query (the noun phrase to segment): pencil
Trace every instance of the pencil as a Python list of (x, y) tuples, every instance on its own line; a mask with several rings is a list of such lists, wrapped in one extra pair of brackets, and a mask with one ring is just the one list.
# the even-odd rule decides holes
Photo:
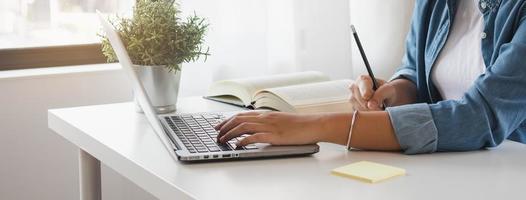
[(352, 34), (353, 34), (355, 41), (357, 45), (362, 58), (367, 70), (367, 71), (373, 82), (373, 90), (377, 90), (378, 88), (378, 84), (371, 68), (368, 60), (362, 45), (357, 32), (354, 26), (355, 25), (351, 25)]

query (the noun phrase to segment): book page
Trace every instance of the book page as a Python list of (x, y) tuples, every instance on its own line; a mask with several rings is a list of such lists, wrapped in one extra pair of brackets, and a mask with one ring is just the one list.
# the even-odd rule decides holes
[(294, 107), (308, 107), (319, 104), (333, 104), (343, 102), (347, 102), (350, 96), (350, 91), (347, 87), (354, 81), (350, 80), (338, 80), (334, 81), (330, 81), (297, 85), (273, 88), (261, 90), (256, 97), (256, 102), (258, 97), (269, 96), (267, 95), (262, 95), (265, 93), (269, 93), (273, 94), (289, 104)]
[(253, 100), (253, 96), (257, 91), (268, 88), (296, 85), (301, 84), (318, 82), (331, 80), (330, 78), (320, 72), (311, 71), (307, 72), (304, 72), (285, 74), (257, 77), (238, 79), (219, 81), (213, 84), (210, 88), (207, 94), (207, 98), (213, 99), (219, 101), (225, 102), (229, 99), (228, 103), (233, 103), (239, 105), (249, 106)]
[(316, 82), (329, 81), (330, 79), (329, 77), (320, 72), (312, 71), (307, 71), (309, 72), (304, 72), (284, 74), (275, 75), (258, 77), (248, 78), (242, 79), (232, 80), (246, 87), (253, 95), (260, 90), (284, 86), (289, 86), (301, 84), (312, 83)]

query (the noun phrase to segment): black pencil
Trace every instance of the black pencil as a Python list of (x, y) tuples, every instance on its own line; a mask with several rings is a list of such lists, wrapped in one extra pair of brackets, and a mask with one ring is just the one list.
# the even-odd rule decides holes
[(364, 63), (366, 63), (365, 64), (367, 71), (373, 82), (373, 89), (374, 91), (378, 89), (378, 84), (371, 68), (369, 62), (367, 58), (356, 30), (354, 26), (355, 25), (351, 25), (351, 30), (359, 50)]

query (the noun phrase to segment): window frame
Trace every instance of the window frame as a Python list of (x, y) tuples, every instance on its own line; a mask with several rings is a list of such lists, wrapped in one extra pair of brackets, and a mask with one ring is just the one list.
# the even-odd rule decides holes
[(0, 71), (11, 70), (54, 67), (75, 65), (98, 64), (108, 62), (102, 53), (102, 52), (100, 43), (91, 43), (87, 44), (80, 44), (57, 46), (27, 47), (29, 48), (18, 48), (0, 49)]

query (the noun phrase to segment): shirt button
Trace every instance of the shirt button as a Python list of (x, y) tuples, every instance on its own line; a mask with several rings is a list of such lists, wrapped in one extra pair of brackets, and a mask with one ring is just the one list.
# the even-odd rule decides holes
[(482, 32), (481, 37), (482, 39), (486, 39), (487, 35), (485, 32)]
[(487, 3), (485, 2), (481, 2), (481, 4), (480, 5), (482, 9), (486, 9), (487, 7)]

